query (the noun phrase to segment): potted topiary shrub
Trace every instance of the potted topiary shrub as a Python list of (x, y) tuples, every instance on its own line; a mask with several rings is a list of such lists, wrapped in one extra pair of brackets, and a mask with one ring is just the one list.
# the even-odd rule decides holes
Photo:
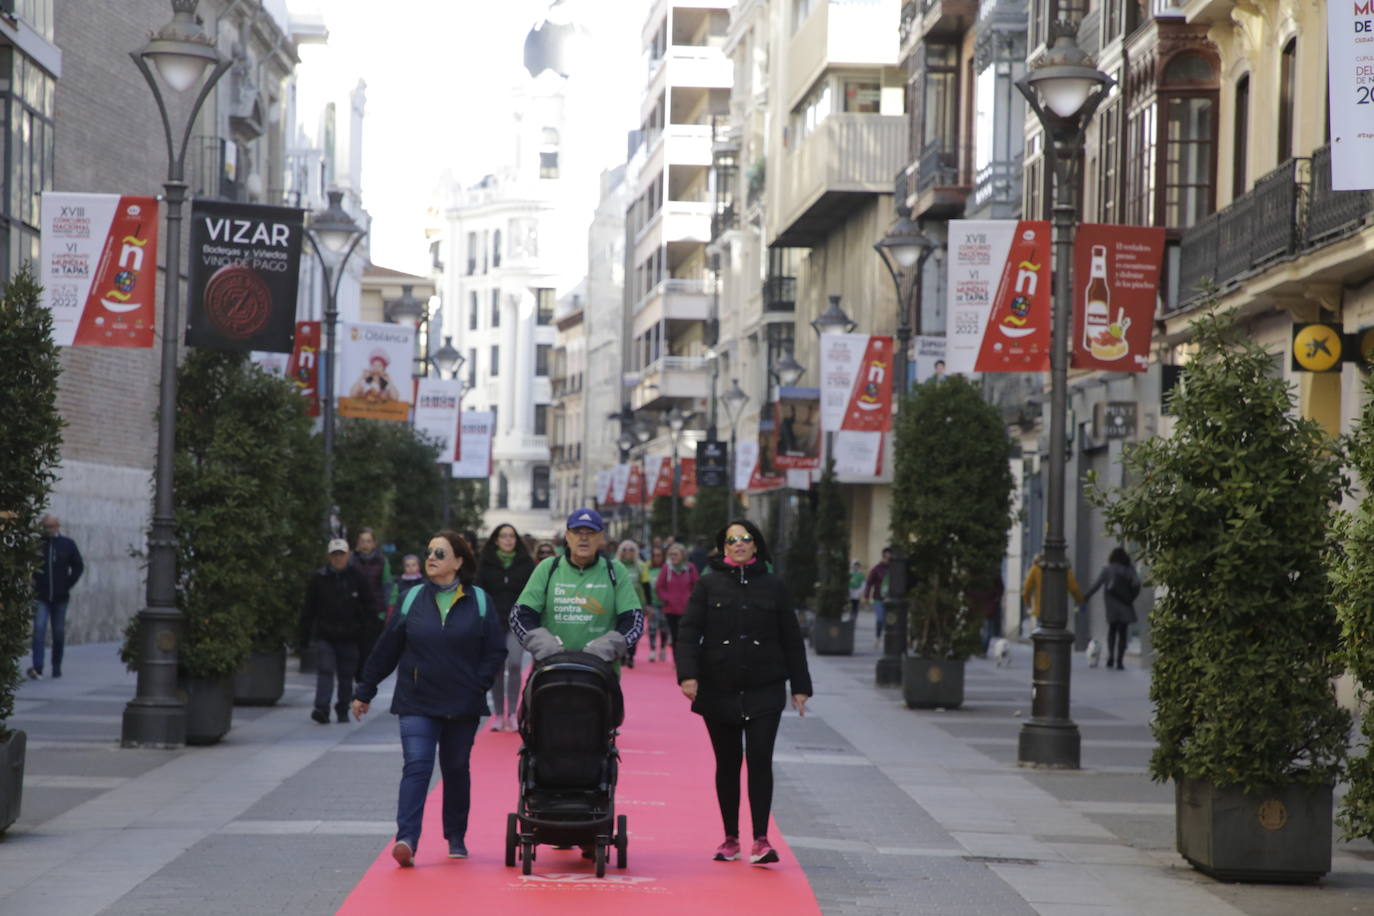
[(800, 493), (797, 510), (784, 557), (782, 571), (786, 578), (804, 638), (810, 638), (815, 614), (812, 610), (816, 588), (817, 551), (815, 511), (810, 491)]
[(1324, 555), (1334, 540), (1329, 518), (1344, 489), (1339, 449), (1314, 420), (1299, 418), (1288, 383), (1272, 376), (1271, 355), (1235, 329), (1234, 313), (1207, 312), (1192, 325), (1197, 352), (1171, 396), (1175, 432), (1134, 446), (1123, 459), (1133, 484), (1093, 494), (1115, 535), (1136, 545), (1158, 593), (1149, 617), (1156, 659), (1150, 691), (1156, 714), (1151, 724), (1157, 744), (1149, 766), (1154, 779), (1175, 781), (1178, 850), (1195, 868), (1221, 880), (1305, 882), (1327, 873), (1331, 863), (1332, 788), (1343, 768), (1351, 717), (1337, 705), (1331, 680), (1341, 671), (1338, 627)]
[(849, 588), (848, 526), (840, 489), (831, 461), (826, 468), (817, 487), (816, 527), (812, 536), (817, 547), (816, 566), (815, 619), (812, 630), (812, 646), (819, 655), (853, 655), (855, 635), (855, 616), (850, 613)]
[(964, 663), (978, 648), (983, 616), (970, 610), (966, 595), (999, 573), (1012, 515), (1013, 481), (1009, 463), (1011, 447), (999, 410), (983, 400), (976, 386), (958, 376), (919, 386), (905, 398), (897, 417), (891, 529), (894, 547), (906, 557), (908, 585), (906, 597), (888, 614), (907, 613), (912, 654), (903, 656), (902, 683), (904, 699), (909, 708), (959, 707), (964, 700)]
[(1366, 711), (1360, 718), (1363, 752), (1349, 761), (1347, 777), (1349, 789), (1342, 799), (1338, 819), (1346, 840), (1357, 838), (1374, 839), (1374, 712), (1370, 712), (1370, 685), (1374, 685), (1374, 501), (1369, 498), (1374, 482), (1374, 375), (1364, 382), (1365, 399), (1360, 420), (1347, 439), (1347, 456), (1366, 491), (1354, 513), (1342, 513), (1337, 519), (1338, 545), (1331, 551), (1330, 567), (1334, 590), (1334, 602), (1342, 632), (1342, 659), (1356, 681), (1358, 697)]
[(0, 475), (0, 833), (20, 818), (27, 735), (9, 725), (21, 676), (21, 659), (27, 648), (32, 616), (32, 576), (41, 551), (40, 519), (49, 496), (60, 454), (62, 422), (55, 403), (60, 367), (57, 347), (52, 340), (51, 311), (39, 305), (40, 288), (26, 266), (0, 292), (0, 376), (7, 391), (23, 393), (10, 399), (0, 416), (0, 442), (4, 442), (4, 473)]

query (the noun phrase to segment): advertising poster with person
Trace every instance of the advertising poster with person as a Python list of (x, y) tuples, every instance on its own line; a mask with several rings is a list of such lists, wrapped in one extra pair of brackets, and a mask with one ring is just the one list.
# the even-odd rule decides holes
[(949, 223), (948, 264), (947, 371), (953, 375), (980, 372), (1048, 372), (1051, 336), (1051, 235), (1048, 221), (983, 220), (954, 220)]
[(946, 340), (945, 336), (919, 335), (912, 339), (911, 379), (913, 384), (921, 384), (932, 381), (940, 381), (947, 376), (946, 351)]
[(1071, 368), (1145, 372), (1149, 364), (1149, 351), (1158, 296), (1165, 237), (1163, 228), (1097, 224), (1082, 224), (1077, 231), (1074, 244)]
[(36, 281), (42, 286), (41, 301), (53, 314), (53, 341), (59, 346), (85, 346), (150, 348), (154, 341), (158, 251), (158, 204), (156, 198), (126, 195), (43, 192), (40, 205), (41, 241)]
[(415, 328), (400, 325), (380, 323), (345, 323), (341, 337), (338, 412), (338, 416), (401, 422), (409, 420), (413, 389), (410, 373), (415, 347)]
[(820, 467), (820, 406), (819, 389), (813, 388), (779, 386), (777, 399), (774, 406), (774, 418), (772, 434), (773, 466), (778, 470), (811, 469)]

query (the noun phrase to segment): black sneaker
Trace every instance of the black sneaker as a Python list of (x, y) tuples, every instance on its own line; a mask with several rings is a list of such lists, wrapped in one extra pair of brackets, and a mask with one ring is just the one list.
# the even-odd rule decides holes
[(317, 723), (322, 724), (329, 724), (329, 714), (327, 710), (315, 709), (311, 713), (311, 719)]
[(463, 840), (449, 843), (448, 857), (454, 859), (464, 859), (468, 858), (468, 851)]
[(348, 707), (336, 708), (337, 721), (340, 723), (346, 723), (348, 720)]

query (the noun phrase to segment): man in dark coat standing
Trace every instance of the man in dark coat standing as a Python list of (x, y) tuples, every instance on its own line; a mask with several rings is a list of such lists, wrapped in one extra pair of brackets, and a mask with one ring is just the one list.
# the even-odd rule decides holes
[(50, 623), (53, 635), (52, 672), (54, 678), (61, 677), (65, 638), (65, 620), (70, 592), (84, 572), (84, 562), (74, 541), (60, 533), (60, 521), (55, 515), (47, 514), (42, 519), (43, 534), (42, 563), (33, 578), (35, 614), (32, 647), (32, 664), (27, 671), (27, 677), (38, 680), (43, 676), (46, 635)]
[(337, 699), (335, 709), (339, 723), (346, 722), (357, 664), (358, 640), (366, 617), (373, 609), (371, 592), (361, 573), (349, 563), (348, 543), (336, 537), (328, 544), (328, 564), (315, 573), (309, 583), (300, 622), (299, 643), (315, 647), (317, 662), (316, 694), (311, 718), (321, 724), (328, 724), (330, 700), (337, 675)]

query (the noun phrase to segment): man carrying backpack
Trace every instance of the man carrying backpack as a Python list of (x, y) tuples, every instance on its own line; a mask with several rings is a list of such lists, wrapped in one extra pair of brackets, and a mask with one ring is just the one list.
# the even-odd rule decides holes
[(1101, 587), (1104, 591), (1104, 601), (1108, 626), (1108, 650), (1106, 667), (1124, 671), (1123, 663), (1130, 625), (1138, 619), (1132, 604), (1142, 588), (1140, 580), (1131, 563), (1130, 557), (1122, 547), (1116, 547), (1110, 553), (1109, 560), (1084, 596), (1084, 603)]
[(511, 630), (537, 661), (561, 651), (585, 651), (609, 663), (621, 659), (642, 634), (644, 625), (642, 606), (631, 575), (619, 561), (599, 555), (605, 539), (604, 522), (596, 510), (587, 508), (575, 510), (567, 520), (567, 555), (547, 558), (536, 567), (512, 609), (510, 617)]

